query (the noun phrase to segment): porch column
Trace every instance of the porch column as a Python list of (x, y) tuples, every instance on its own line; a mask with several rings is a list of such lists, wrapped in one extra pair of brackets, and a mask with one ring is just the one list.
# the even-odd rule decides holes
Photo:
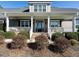
[(5, 12), (6, 24), (6, 31), (9, 31), (9, 18), (6, 14)]
[(31, 16), (31, 24), (30, 35), (30, 39), (31, 39), (33, 31), (33, 16)]
[(50, 26), (50, 16), (48, 16), (48, 34), (51, 38)]

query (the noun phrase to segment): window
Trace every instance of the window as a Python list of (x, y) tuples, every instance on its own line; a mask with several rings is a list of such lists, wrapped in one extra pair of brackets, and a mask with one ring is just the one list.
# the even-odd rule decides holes
[(76, 24), (79, 25), (79, 19), (76, 19)]
[(43, 5), (43, 12), (46, 12), (46, 5)]
[(34, 11), (37, 12), (37, 5), (34, 5)]
[(20, 22), (20, 26), (23, 27), (29, 27), (30, 25), (30, 24), (29, 20), (21, 20)]
[(18, 27), (19, 25), (19, 21), (17, 20), (12, 19), (12, 21), (10, 18), (9, 22), (9, 26), (12, 27)]
[(42, 5), (39, 5), (39, 12), (43, 11), (42, 10)]
[(51, 20), (51, 27), (60, 27), (60, 21), (58, 20)]
[(46, 12), (46, 4), (35, 4), (34, 7), (34, 12)]
[(34, 4), (28, 4), (32, 6)]

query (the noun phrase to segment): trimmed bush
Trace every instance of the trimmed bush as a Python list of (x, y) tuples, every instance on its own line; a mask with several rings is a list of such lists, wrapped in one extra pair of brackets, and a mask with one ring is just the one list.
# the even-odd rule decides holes
[(69, 46), (70, 48), (70, 44), (71, 45), (69, 40), (68, 40), (64, 37), (61, 36), (61, 37), (55, 39), (54, 44), (58, 53), (59, 51), (60, 53), (65, 51)]
[(27, 38), (29, 38), (29, 32), (25, 31), (22, 31), (18, 34), (21, 34), (25, 36)]
[(39, 50), (43, 49), (48, 46), (48, 37), (46, 35), (42, 34), (40, 35), (36, 37), (35, 36), (35, 40), (37, 44), (37, 49)]
[(57, 38), (61, 36), (63, 36), (62, 33), (57, 32), (57, 33), (52, 34), (51, 39), (53, 41)]
[(5, 38), (9, 39), (15, 37), (16, 34), (14, 33), (16, 32), (12, 32), (8, 31), (10, 32), (5, 32), (4, 34)]
[(68, 40), (73, 39), (74, 39), (78, 40), (78, 36), (77, 32), (65, 32), (65, 36)]
[(71, 41), (71, 45), (74, 46), (78, 44), (79, 42), (77, 40), (73, 39)]

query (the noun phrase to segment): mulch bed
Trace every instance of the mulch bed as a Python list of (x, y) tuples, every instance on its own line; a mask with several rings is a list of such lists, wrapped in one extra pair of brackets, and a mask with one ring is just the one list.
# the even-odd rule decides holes
[[(47, 48), (40, 51), (34, 50), (30, 49), (32, 48), (25, 47), (22, 49), (10, 49), (6, 48), (6, 44), (1, 44), (0, 47), (0, 57), (74, 57), (79, 56), (78, 53), (79, 55), (79, 51), (75, 51), (75, 50), (71, 48), (67, 49), (67, 51), (65, 51), (65, 52), (61, 54), (59, 53), (55, 53), (52, 51), (51, 51), (48, 49)], [(74, 48), (75, 48), (75, 47), (74, 46)]]

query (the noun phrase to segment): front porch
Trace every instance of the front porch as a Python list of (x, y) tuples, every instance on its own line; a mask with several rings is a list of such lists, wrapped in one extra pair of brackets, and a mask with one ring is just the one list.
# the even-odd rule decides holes
[[(47, 13), (44, 15), (41, 13), (40, 13), (36, 15), (35, 13), (30, 13), (24, 14), (22, 15), (23, 14), (19, 15), (18, 13), (16, 17), (15, 15), (10, 13), (11, 14), (7, 14), (6, 21), (6, 31), (13, 31), (18, 32), (24, 30), (29, 32), (30, 34), (30, 38), (31, 38), (33, 33), (38, 32), (44, 32), (48, 33), (48, 34), (51, 38), (51, 34), (55, 32), (65, 32), (63, 31), (67, 29), (64, 29), (62, 25), (63, 25), (62, 22), (62, 21), (67, 20), (67, 21), (71, 20), (71, 23), (75, 24), (74, 23), (72, 20), (75, 16), (77, 14), (73, 13), (67, 13), (69, 14), (65, 13), (59, 13), (53, 14), (49, 13), (51, 14)], [(74, 29), (71, 29), (73, 28), (69, 29), (71, 31)], [(74, 26), (72, 25), (71, 25), (72, 27)], [(63, 16), (64, 14), (64, 18)]]
[[(52, 33), (55, 32), (63, 32), (63, 28), (61, 26), (61, 18), (59, 21), (54, 21), (57, 19), (53, 19), (49, 17), (39, 16), (40, 17), (34, 16), (35, 17), (32, 16), (30, 17), (21, 17), (23, 18), (19, 17), (9, 17), (9, 21), (8, 25), (9, 23), (8, 31), (10, 31), (19, 32), (25, 30), (23, 31), (28, 31), (30, 34), (30, 39), (32, 37), (33, 33), (47, 33), (50, 37)], [(56, 24), (54, 24), (54, 22), (58, 23)], [(53, 24), (52, 25), (52, 23), (53, 23)], [(55, 26), (56, 26), (56, 27), (55, 28)]]

